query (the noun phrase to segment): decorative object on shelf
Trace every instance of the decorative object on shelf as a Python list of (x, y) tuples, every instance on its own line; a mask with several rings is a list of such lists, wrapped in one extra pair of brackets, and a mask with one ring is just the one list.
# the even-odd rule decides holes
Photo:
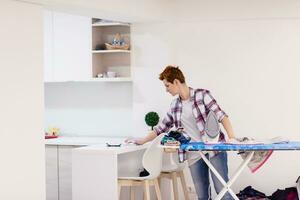
[(129, 50), (129, 45), (130, 47), (129, 43), (127, 43), (125, 42), (125, 38), (119, 33), (117, 33), (114, 37), (111, 43), (105, 43), (105, 46), (107, 50)]
[(155, 112), (151, 111), (153, 112), (148, 112), (145, 116), (145, 121), (148, 126), (151, 126), (151, 130), (153, 130), (153, 127), (157, 125), (159, 121), (159, 115)]
[(114, 37), (112, 43), (112, 45), (120, 45), (120, 46), (124, 44), (124, 42), (123, 38), (122, 38), (120, 33), (117, 33)]
[(98, 74), (97, 75), (98, 78), (103, 78), (105, 76), (101, 73), (100, 73)]
[(46, 135), (49, 136), (58, 136), (60, 131), (60, 129), (56, 127), (50, 127), (49, 127), (47, 132), (46, 130)]
[(45, 139), (54, 139), (59, 137), (55, 135), (45, 135)]

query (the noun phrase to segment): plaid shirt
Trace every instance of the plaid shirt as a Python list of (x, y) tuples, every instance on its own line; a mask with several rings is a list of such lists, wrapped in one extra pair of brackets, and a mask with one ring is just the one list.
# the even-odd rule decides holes
[[(202, 89), (196, 89), (190, 88), (190, 100), (193, 101), (192, 109), (194, 117), (195, 117), (199, 134), (203, 135), (205, 133), (204, 128), (207, 116), (210, 111), (214, 111), (220, 123), (222, 120), (227, 114), (222, 110), (208, 90)], [(172, 101), (170, 108), (165, 117), (162, 121), (158, 126), (154, 127), (154, 131), (155, 131), (157, 135), (168, 132), (175, 124), (175, 128), (182, 128), (181, 116), (182, 114), (182, 105), (181, 98), (179, 97)], [(219, 141), (223, 141), (225, 139), (222, 131), (220, 135)]]

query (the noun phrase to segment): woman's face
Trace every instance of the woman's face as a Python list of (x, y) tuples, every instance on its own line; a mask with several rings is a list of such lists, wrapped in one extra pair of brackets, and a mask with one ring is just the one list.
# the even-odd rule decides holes
[(163, 81), (163, 82), (167, 92), (171, 94), (173, 96), (177, 95), (179, 91), (178, 88), (177, 84), (176, 84), (174, 80), (174, 83), (172, 83), (168, 82), (165, 78)]

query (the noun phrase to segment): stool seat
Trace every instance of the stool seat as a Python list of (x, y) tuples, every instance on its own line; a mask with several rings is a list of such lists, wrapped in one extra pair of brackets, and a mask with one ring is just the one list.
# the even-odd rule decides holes
[(145, 180), (149, 180), (148, 176), (144, 176), (146, 177), (118, 177), (119, 180), (135, 180), (140, 181)]
[(162, 168), (162, 172), (167, 172), (180, 171), (184, 170), (185, 166), (185, 162), (184, 164), (180, 166), (176, 165), (168, 164), (170, 165), (164, 165)]

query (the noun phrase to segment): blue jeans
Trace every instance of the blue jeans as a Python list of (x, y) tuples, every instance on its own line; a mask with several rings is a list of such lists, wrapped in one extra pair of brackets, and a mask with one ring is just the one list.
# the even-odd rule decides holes
[[(196, 191), (199, 200), (206, 200), (211, 199), (210, 185), (209, 180), (209, 169), (205, 162), (201, 159), (200, 159), (190, 167), (191, 174), (192, 176)], [(219, 153), (211, 158), (210, 157), (210, 161), (215, 168), (227, 183), (228, 181), (228, 174), (227, 157), (227, 153), (225, 152), (219, 152)], [(216, 177), (212, 172), (211, 175), (214, 185), (215, 190), (217, 194), (223, 189), (223, 185), (222, 184)], [(229, 193), (228, 192), (223, 196), (222, 200), (231, 200), (233, 199)], [(208, 154), (206, 154), (207, 159), (208, 158)]]

